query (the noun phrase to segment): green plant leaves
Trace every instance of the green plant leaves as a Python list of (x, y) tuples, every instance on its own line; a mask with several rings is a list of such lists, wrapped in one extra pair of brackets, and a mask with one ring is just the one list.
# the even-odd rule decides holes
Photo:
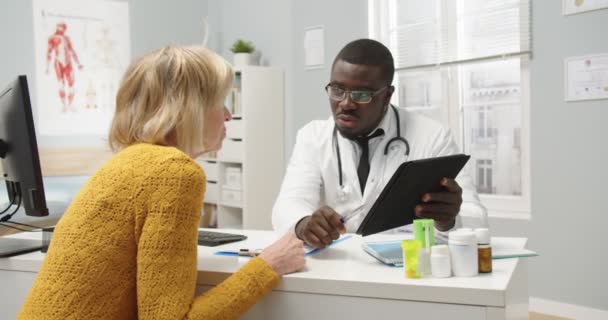
[(255, 49), (255, 47), (251, 42), (242, 40), (243, 39), (237, 39), (230, 49), (233, 53), (252, 53)]

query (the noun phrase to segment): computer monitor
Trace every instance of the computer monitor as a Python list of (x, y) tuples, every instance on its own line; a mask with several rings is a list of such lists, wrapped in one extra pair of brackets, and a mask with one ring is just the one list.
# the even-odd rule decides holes
[[(0, 208), (0, 222), (6, 223), (21, 207), (27, 216), (45, 216), (49, 214), (46, 202), (41, 171), (29, 92), (26, 76), (20, 75), (5, 88), (0, 93), (0, 179), (5, 180), (7, 188), (9, 202), (7, 208)], [(42, 242), (15, 241), (2, 238), (0, 242), (0, 256), (4, 256), (37, 250), (42, 246)]]

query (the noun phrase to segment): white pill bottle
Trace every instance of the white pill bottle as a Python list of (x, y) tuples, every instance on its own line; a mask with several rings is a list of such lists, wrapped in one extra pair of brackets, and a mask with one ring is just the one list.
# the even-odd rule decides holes
[(466, 229), (458, 229), (458, 230), (450, 232), (448, 238), (448, 246), (450, 251), (453, 275), (457, 277), (470, 277), (478, 275), (478, 260), (477, 239), (475, 234), (472, 230)]

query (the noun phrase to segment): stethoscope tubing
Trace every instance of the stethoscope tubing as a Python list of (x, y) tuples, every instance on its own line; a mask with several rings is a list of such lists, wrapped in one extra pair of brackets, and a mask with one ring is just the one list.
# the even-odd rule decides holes
[[(384, 151), (384, 156), (388, 155), (390, 145), (394, 142), (403, 142), (406, 148), (405, 153), (405, 157), (409, 156), (410, 150), (409, 144), (407, 140), (401, 136), (400, 117), (396, 108), (391, 104), (390, 106), (393, 111), (395, 115), (397, 132), (396, 136), (390, 139), (386, 145)], [(340, 188), (343, 189), (343, 174), (342, 167), (341, 154), (339, 144), (337, 138), (337, 128), (334, 124), (333, 137), (338, 162), (339, 184)]]

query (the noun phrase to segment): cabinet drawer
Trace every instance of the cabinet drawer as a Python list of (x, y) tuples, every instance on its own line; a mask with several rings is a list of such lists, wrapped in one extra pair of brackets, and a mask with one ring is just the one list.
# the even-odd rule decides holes
[(231, 161), (242, 162), (243, 156), (243, 141), (237, 141), (229, 139), (224, 139), (222, 147), (218, 152), (218, 156), (219, 160), (224, 161)]
[(236, 190), (227, 188), (222, 188), (221, 193), (221, 203), (225, 204), (240, 205), (242, 201), (242, 193), (240, 190)]
[(233, 120), (226, 122), (225, 127), (226, 125), (226, 137), (230, 139), (243, 139), (244, 137), (244, 127), (243, 129), (244, 124), (242, 119), (235, 119), (237, 120)]
[(203, 169), (203, 172), (204, 170), (207, 181), (211, 181), (216, 182), (218, 181), (219, 174), (218, 173), (218, 166), (217, 162), (212, 162), (206, 161), (202, 160), (204, 161), (199, 161), (199, 163)]
[(232, 189), (241, 190), (242, 188), (242, 173), (241, 168), (233, 167), (229, 167), (227, 168), (226, 168), (223, 182), (224, 186), (229, 188)]
[(210, 203), (214, 204), (217, 203), (218, 199), (218, 192), (219, 192), (217, 183), (207, 182), (206, 185), (206, 189), (204, 197), (204, 203)]

